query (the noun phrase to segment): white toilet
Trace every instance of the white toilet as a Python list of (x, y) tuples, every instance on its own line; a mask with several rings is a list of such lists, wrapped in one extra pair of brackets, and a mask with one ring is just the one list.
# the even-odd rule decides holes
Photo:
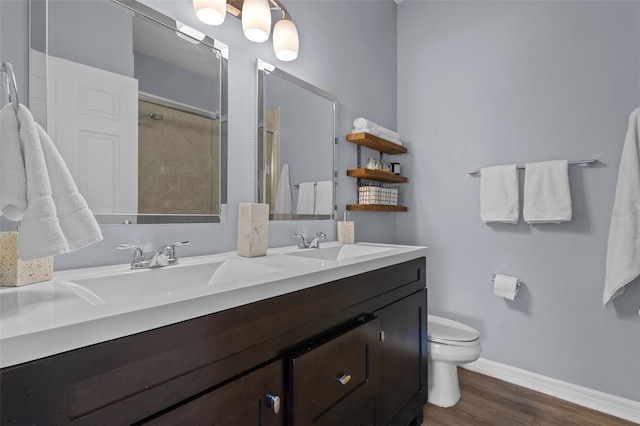
[(456, 404), (460, 397), (460, 392), (457, 371), (457, 365), (472, 362), (478, 359), (482, 350), (479, 339), (479, 332), (470, 327), (455, 321), (435, 316), (428, 315), (428, 402), (441, 407), (450, 407)]

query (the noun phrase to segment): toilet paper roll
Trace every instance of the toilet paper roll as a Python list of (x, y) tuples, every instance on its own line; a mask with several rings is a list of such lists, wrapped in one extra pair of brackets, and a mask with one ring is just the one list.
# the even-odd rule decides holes
[(500, 274), (496, 274), (494, 281), (494, 295), (508, 299), (513, 301), (519, 290), (519, 279), (516, 277), (505, 275)]

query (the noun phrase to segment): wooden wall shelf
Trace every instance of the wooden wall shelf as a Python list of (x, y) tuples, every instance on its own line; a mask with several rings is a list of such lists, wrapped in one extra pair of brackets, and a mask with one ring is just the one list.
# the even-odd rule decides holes
[(405, 183), (408, 181), (407, 177), (402, 176), (392, 173), (380, 170), (374, 170), (363, 168), (357, 169), (351, 169), (346, 172), (347, 176), (356, 178), (372, 180), (389, 183)]
[(370, 134), (365, 132), (347, 134), (346, 140), (353, 143), (364, 146), (383, 153), (391, 155), (402, 154), (407, 153), (407, 148), (379, 137)]
[(347, 205), (345, 210), (352, 211), (368, 211), (389, 212), (405, 212), (409, 209), (405, 206), (378, 205), (368, 205), (358, 204), (356, 205)]

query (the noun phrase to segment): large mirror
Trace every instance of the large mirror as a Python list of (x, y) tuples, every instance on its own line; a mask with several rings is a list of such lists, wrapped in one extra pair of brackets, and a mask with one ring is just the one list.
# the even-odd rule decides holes
[(337, 181), (336, 162), (337, 148), (336, 97), (262, 60), (257, 61), (258, 86), (258, 161), (257, 194), (258, 202), (270, 204), (270, 220), (299, 220), (334, 219), (336, 212), (336, 187)]
[(219, 222), (226, 212), (226, 150), (227, 146), (226, 99), (228, 49), (218, 42), (134, 0), (31, 0), (30, 83), (30, 106), (36, 120), (47, 129), (99, 223), (152, 223)]

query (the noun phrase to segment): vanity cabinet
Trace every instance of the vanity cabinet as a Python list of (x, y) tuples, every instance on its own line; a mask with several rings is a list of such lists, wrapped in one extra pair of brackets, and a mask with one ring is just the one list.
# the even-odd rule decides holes
[[(357, 169), (347, 170), (346, 175), (357, 179), (358, 197), (360, 197), (359, 191), (363, 185), (361, 180), (389, 183), (405, 183), (408, 181), (407, 177), (399, 175), (386, 171), (369, 169), (362, 167), (361, 160), (361, 147), (363, 146), (379, 152), (380, 160), (383, 161), (383, 154), (394, 155), (407, 153), (407, 148), (366, 132), (360, 132), (346, 135), (346, 140), (357, 145)], [(406, 206), (392, 205), (368, 204), (359, 204), (347, 205), (346, 209), (352, 211), (390, 211), (403, 212), (408, 210)]]
[[(267, 425), (421, 425), (422, 407), (426, 401), (426, 317), (425, 258), (419, 258), (170, 325), (10, 367), (0, 370), (0, 425), (192, 424)], [(280, 410), (274, 410), (277, 397), (280, 401)]]

